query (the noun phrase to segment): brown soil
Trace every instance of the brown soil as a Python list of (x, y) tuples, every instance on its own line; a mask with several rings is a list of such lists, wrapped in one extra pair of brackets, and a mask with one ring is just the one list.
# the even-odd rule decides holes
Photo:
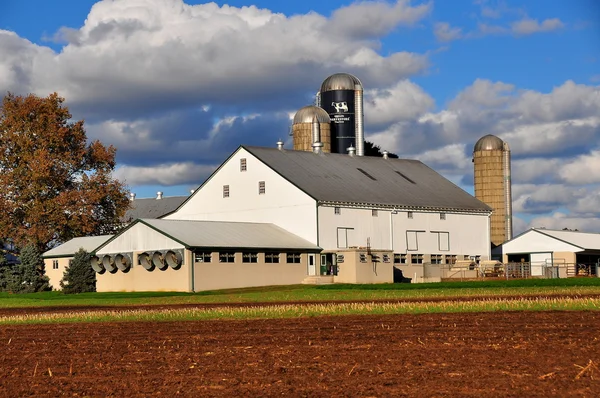
[(326, 317), (278, 320), (105, 323), (16, 326), (0, 326), (0, 396), (12, 397), (35, 396), (91, 396), (95, 397), (200, 396), (238, 397), (242, 396), (375, 397), (410, 396), (501, 396), (524, 397), (573, 396), (600, 397), (600, 318), (596, 312), (499, 312), (497, 313)]

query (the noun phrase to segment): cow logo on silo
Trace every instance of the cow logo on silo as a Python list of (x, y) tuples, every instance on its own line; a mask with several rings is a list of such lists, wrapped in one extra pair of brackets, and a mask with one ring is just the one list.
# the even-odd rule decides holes
[(344, 112), (348, 112), (348, 107), (347, 102), (343, 101), (345, 102), (332, 102), (332, 105), (335, 109), (337, 113)]

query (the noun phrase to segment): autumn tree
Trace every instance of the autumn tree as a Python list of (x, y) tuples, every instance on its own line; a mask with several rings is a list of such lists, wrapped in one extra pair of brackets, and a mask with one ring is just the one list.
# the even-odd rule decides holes
[(115, 147), (106, 147), (100, 141), (87, 142), (83, 121), (71, 121), (71, 115), (62, 98), (55, 93), (43, 98), (35, 95), (17, 96), (10, 93), (4, 97), (0, 110), (0, 228), (0, 238), (10, 237), (20, 248), (31, 242), (42, 252), (56, 244), (78, 236), (97, 235), (107, 233), (105, 226), (116, 225), (129, 206), (128, 193), (124, 185), (112, 177), (115, 164)]

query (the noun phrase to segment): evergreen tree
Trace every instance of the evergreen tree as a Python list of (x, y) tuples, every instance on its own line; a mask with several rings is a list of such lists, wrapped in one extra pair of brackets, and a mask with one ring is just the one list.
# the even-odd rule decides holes
[(81, 248), (74, 256), (71, 263), (65, 270), (63, 278), (60, 283), (63, 292), (67, 294), (75, 293), (94, 292), (96, 291), (96, 274), (90, 264), (91, 254)]
[(28, 244), (23, 249), (20, 256), (21, 264), (17, 266), (17, 273), (16, 277), (21, 280), (21, 286), (18, 292), (23, 293), (27, 293), (52, 290), (49, 282), (49, 278), (45, 275), (44, 264), (41, 254), (35, 244)]

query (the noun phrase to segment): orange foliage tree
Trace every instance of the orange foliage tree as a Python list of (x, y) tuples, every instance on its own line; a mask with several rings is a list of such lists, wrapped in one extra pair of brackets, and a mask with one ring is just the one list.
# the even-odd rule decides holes
[(10, 93), (4, 97), (0, 110), (0, 238), (11, 238), (20, 248), (31, 242), (42, 251), (74, 237), (110, 233), (129, 206), (128, 191), (122, 183), (111, 176), (115, 166), (116, 149), (112, 146), (107, 147), (97, 140), (88, 144), (83, 121), (72, 121), (68, 108), (63, 105), (64, 100), (55, 93), (43, 98), (35, 95), (17, 96)]

